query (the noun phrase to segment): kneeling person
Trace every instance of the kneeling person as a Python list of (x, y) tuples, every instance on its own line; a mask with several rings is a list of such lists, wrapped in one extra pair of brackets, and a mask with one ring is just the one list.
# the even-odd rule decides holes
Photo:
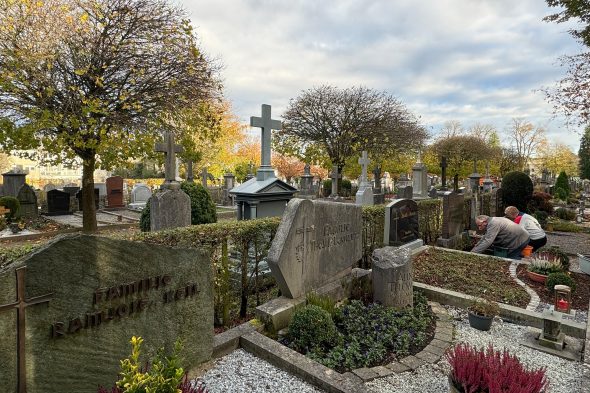
[(542, 247), (547, 243), (547, 236), (536, 218), (528, 214), (521, 212), (514, 206), (508, 206), (505, 210), (506, 217), (523, 227), (528, 233), (530, 237), (529, 245), (533, 247), (533, 252)]
[(529, 244), (529, 234), (519, 225), (504, 217), (490, 217), (485, 215), (481, 215), (476, 217), (475, 221), (476, 225), (480, 231), (486, 231), (483, 236), (470, 252), (482, 253), (491, 246), (501, 247), (508, 249), (507, 257), (513, 259), (521, 259), (521, 251)]

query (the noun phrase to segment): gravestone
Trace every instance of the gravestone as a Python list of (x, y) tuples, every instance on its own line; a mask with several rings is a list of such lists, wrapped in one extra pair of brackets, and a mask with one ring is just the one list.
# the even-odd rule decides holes
[(469, 187), (472, 193), (476, 193), (479, 192), (479, 188), (480, 188), (479, 184), (481, 177), (481, 176), (477, 171), (477, 160), (474, 160), (474, 162), (473, 173), (469, 175)]
[(25, 183), (21, 187), (18, 193), (17, 198), (20, 203), (20, 214), (25, 217), (34, 218), (38, 217), (38, 210), (37, 197), (32, 187)]
[(186, 169), (186, 181), (189, 183), (194, 183), (193, 163), (194, 162), (190, 159), (188, 159), (185, 161)]
[(307, 162), (304, 167), (304, 172), (300, 180), (300, 187), (299, 195), (312, 196), (314, 195), (313, 184), (313, 176), (310, 172), (310, 166)]
[(47, 193), (48, 192), (52, 190), (58, 189), (57, 188), (54, 184), (50, 183), (48, 183), (43, 187), (43, 191)]
[(361, 166), (361, 179), (358, 190), (356, 194), (355, 203), (358, 205), (364, 205), (366, 206), (374, 204), (373, 189), (373, 185), (368, 181), (367, 172), (367, 167), (370, 162), (366, 151), (363, 151), (361, 158), (359, 158), (358, 162)]
[(134, 185), (134, 186), (131, 192), (131, 202), (127, 207), (133, 210), (142, 210), (146, 207), (147, 202), (152, 195), (150, 188), (146, 184), (142, 183), (138, 183)]
[(108, 193), (107, 192), (107, 187), (106, 183), (94, 183), (94, 188), (98, 189), (99, 191), (99, 198), (106, 198)]
[(428, 194), (430, 198), (434, 199), (438, 197), (438, 193), (435, 187), (433, 186), (432, 186), (429, 191), (429, 194)]
[(123, 178), (119, 176), (114, 176), (106, 179), (107, 197), (107, 204), (109, 208), (124, 207), (123, 196)]
[(286, 208), (267, 257), (271, 271), (277, 282), (282, 294), (289, 298), (297, 298), (328, 283), (336, 281), (350, 272), (352, 268), (362, 256), (362, 207), (357, 205), (315, 200), (314, 201), (295, 198), (290, 201)]
[(425, 164), (421, 160), (421, 156), (419, 153), (417, 161), (412, 168), (413, 174), (413, 198), (428, 198), (428, 179), (427, 168)]
[(386, 214), (384, 226), (384, 244), (391, 246), (399, 246), (419, 239), (418, 205), (415, 201), (408, 199), (395, 199), (386, 206)]
[(330, 172), (331, 184), (331, 193), (330, 198), (339, 199), (338, 190), (338, 183), (342, 176), (339, 172), (338, 167), (337, 165), (334, 165), (331, 174)]
[(441, 169), (441, 189), (442, 191), (446, 191), (447, 189), (446, 182), (447, 178), (446, 177), (447, 173), (446, 172), (447, 166), (448, 166), (446, 157), (442, 157), (440, 165)]
[(64, 186), (63, 189), (64, 192), (66, 192), (72, 196), (74, 196), (80, 191), (80, 187), (78, 186)]
[(51, 216), (52, 215), (64, 215), (71, 214), (70, 205), (70, 194), (56, 189), (47, 192), (47, 214)]
[(413, 187), (410, 185), (406, 185), (405, 187), (401, 186), (398, 187), (398, 198), (401, 199), (412, 199), (414, 195), (413, 191)]
[(232, 173), (224, 173), (223, 199), (223, 204), (226, 206), (231, 206), (234, 204), (233, 201), (233, 196), (228, 192), (231, 190), (235, 187), (235, 175)]
[(12, 170), (3, 174), (3, 186), (2, 195), (7, 196), (17, 197), (19, 191), (22, 185), (25, 184), (25, 179), (27, 174), (19, 170)]
[(396, 308), (413, 307), (413, 275), (412, 262), (409, 249), (404, 247), (389, 247), (374, 249), (372, 257), (372, 272), (373, 300), (383, 306)]
[(437, 240), (437, 245), (446, 248), (455, 248), (461, 245), (463, 239), (464, 225), (464, 220), (463, 216), (464, 210), (464, 195), (452, 191), (448, 191), (443, 194), (442, 200), (443, 216), (442, 232), (441, 235)]
[(490, 216), (496, 217), (504, 216), (504, 211), (505, 209), (503, 201), (503, 188), (495, 188), (491, 190), (490, 211)]
[(207, 167), (203, 167), (201, 171), (201, 180), (202, 186), (206, 189), (207, 189), (208, 171)]
[[(98, 188), (94, 188), (94, 197), (95, 209), (99, 211), (99, 209), (100, 203), (99, 205), (100, 192)], [(78, 208), (81, 212), (83, 209), (82, 194), (82, 190), (79, 190), (76, 194), (75, 196), (78, 202)]]
[(25, 391), (29, 393), (61, 392), (96, 393), (99, 385), (112, 386), (120, 369), (120, 359), (128, 358), (131, 348), (129, 341), (132, 336), (141, 336), (144, 340), (142, 354), (152, 353), (161, 346), (170, 353), (176, 340), (181, 340), (184, 345), (183, 356), (185, 369), (210, 359), (212, 353), (213, 331), (213, 311), (212, 276), (209, 257), (204, 251), (193, 249), (180, 249), (92, 236), (75, 235), (60, 238), (0, 271), (0, 360), (0, 384), (3, 392)]
[(165, 182), (160, 186), (160, 190), (154, 194), (150, 200), (150, 230), (154, 231), (191, 225), (191, 204), (190, 197), (180, 189), (180, 185), (176, 180), (175, 174), (176, 160), (175, 153), (182, 152), (182, 147), (174, 143), (174, 133), (166, 130), (164, 138), (165, 142), (156, 144), (155, 149), (156, 152), (164, 152), (166, 157), (165, 162)]

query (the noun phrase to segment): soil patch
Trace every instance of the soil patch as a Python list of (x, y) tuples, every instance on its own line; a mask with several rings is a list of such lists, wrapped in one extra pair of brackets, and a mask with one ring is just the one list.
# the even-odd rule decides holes
[(433, 247), (413, 258), (414, 276), (414, 281), (479, 297), (484, 297), (499, 302), (519, 307), (526, 307), (531, 299), (528, 293), (510, 277), (509, 268), (511, 262), (492, 257), (474, 254), (459, 253)]
[[(583, 273), (568, 272), (576, 284), (576, 289), (572, 294), (572, 308), (578, 310), (589, 310), (590, 294), (590, 276)], [(517, 269), (517, 277), (535, 291), (539, 295), (541, 302), (549, 304), (554, 304), (554, 294), (543, 284), (529, 280), (527, 273), (527, 267), (524, 265), (519, 265)]]

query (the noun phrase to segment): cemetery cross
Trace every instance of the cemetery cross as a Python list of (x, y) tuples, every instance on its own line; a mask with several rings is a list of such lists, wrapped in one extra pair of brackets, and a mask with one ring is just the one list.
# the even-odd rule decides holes
[(261, 149), (261, 167), (271, 167), (271, 129), (282, 130), (282, 123), (278, 120), (271, 119), (271, 106), (263, 103), (262, 108), (262, 113), (261, 117), (256, 117), (254, 116), (250, 117), (250, 126), (261, 128), (262, 132)]
[(193, 161), (191, 159), (187, 159), (186, 162), (187, 176), (186, 174), (187, 182), (190, 183), (194, 183), (193, 165)]
[(25, 336), (26, 332), (25, 327), (25, 308), (31, 305), (43, 303), (47, 303), (53, 294), (51, 293), (26, 299), (25, 296), (25, 280), (26, 266), (24, 266), (16, 269), (17, 281), (16, 290), (17, 288), (17, 298), (16, 302), (4, 305), (0, 305), (0, 312), (8, 309), (15, 308), (17, 309), (17, 354), (18, 364), (17, 368), (18, 380), (18, 393), (26, 393), (26, 376), (25, 345)]
[(440, 167), (442, 168), (441, 175), (441, 184), (442, 182), (441, 190), (446, 190), (446, 174), (447, 162), (446, 157), (443, 156), (441, 160)]
[(332, 180), (332, 192), (330, 196), (334, 198), (338, 197), (338, 180), (343, 176), (339, 173), (338, 168), (338, 166), (334, 164), (332, 172), (330, 173), (330, 177)]
[(370, 162), (370, 159), (368, 158), (367, 151), (362, 151), (362, 155), (361, 158), (359, 158), (358, 162), (361, 166), (362, 170), (361, 177), (361, 186), (366, 184), (368, 182), (367, 171), (367, 167)]
[(164, 152), (166, 156), (165, 165), (165, 182), (161, 186), (161, 188), (169, 188), (170, 184), (176, 182), (175, 175), (175, 166), (176, 160), (175, 153), (181, 153), (183, 150), (181, 146), (174, 143), (174, 133), (167, 130), (164, 134), (164, 143), (156, 143), (155, 148), (155, 152)]

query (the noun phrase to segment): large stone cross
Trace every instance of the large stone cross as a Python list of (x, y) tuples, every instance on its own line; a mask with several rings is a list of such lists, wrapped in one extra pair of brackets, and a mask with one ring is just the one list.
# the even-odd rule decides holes
[(183, 150), (181, 146), (174, 143), (174, 133), (167, 130), (164, 134), (164, 143), (156, 143), (155, 148), (155, 152), (164, 152), (166, 156), (165, 165), (165, 183), (163, 184), (163, 188), (169, 184), (176, 181), (175, 177), (176, 159), (175, 153), (181, 153)]
[(442, 168), (441, 175), (441, 184), (442, 182), (441, 190), (446, 190), (446, 174), (447, 162), (446, 157), (443, 156), (441, 160), (440, 167)]
[(358, 162), (361, 166), (362, 170), (361, 177), (361, 185), (365, 185), (368, 183), (367, 170), (368, 164), (370, 163), (370, 159), (368, 157), (367, 151), (363, 151), (362, 154), (361, 158), (359, 158)]
[(271, 129), (279, 130), (283, 129), (280, 121), (271, 119), (271, 106), (263, 103), (262, 108), (262, 117), (256, 117), (252, 116), (250, 119), (250, 126), (261, 128), (262, 132), (261, 145), (261, 167), (271, 167)]
[(25, 280), (26, 266), (24, 266), (16, 269), (17, 281), (16, 285), (17, 297), (16, 301), (12, 303), (4, 305), (0, 305), (0, 312), (10, 309), (16, 308), (17, 312), (17, 355), (18, 363), (17, 367), (18, 381), (18, 393), (26, 393), (26, 376), (25, 345), (26, 334), (25, 323), (25, 308), (32, 305), (43, 303), (47, 303), (53, 294), (51, 293), (26, 299), (25, 294)]

